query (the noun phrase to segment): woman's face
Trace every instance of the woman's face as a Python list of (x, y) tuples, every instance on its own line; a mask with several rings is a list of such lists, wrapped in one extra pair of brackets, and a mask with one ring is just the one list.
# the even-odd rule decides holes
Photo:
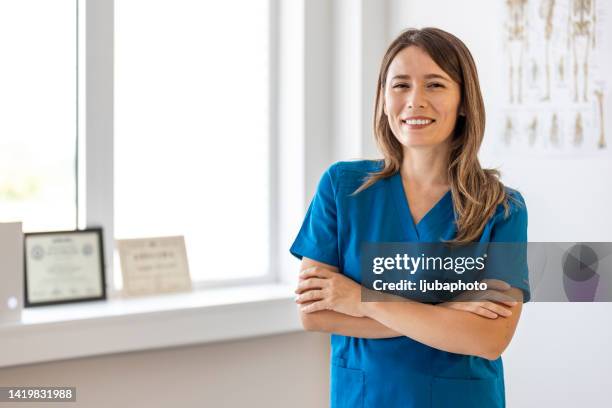
[(409, 46), (398, 53), (391, 62), (387, 75), (384, 93), (384, 111), (388, 118), (390, 128), (399, 142), (406, 147), (424, 147), (438, 145), (448, 140), (455, 127), (461, 96), (460, 86), (449, 77), (431, 58), (426, 52), (415, 46)]

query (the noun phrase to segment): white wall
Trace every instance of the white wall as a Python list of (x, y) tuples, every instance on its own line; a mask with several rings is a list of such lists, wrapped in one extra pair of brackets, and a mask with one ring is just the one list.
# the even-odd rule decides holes
[[(76, 408), (140, 407), (147, 408), (209, 408), (224, 407), (307, 408), (327, 406), (329, 377), (329, 336), (315, 333), (295, 333), (279, 336), (263, 337), (232, 342), (112, 355), (0, 369), (0, 385), (5, 386), (73, 386), (77, 388), (77, 402), (65, 405)], [(3, 408), (24, 408), (31, 405), (20, 403), (0, 403)]]
[[(559, 408), (581, 406), (605, 406), (612, 383), (610, 372), (612, 365), (612, 327), (609, 323), (612, 312), (612, 304), (583, 304), (536, 303), (527, 305), (511, 345), (504, 355), (506, 371), (508, 407), (553, 406)], [(481, 158), (484, 166), (499, 167), (505, 183), (521, 191), (525, 198), (529, 213), (529, 241), (612, 241), (612, 185), (609, 178), (612, 173), (612, 156), (572, 158), (553, 158), (542, 156), (501, 155), (491, 148), (490, 140), (496, 136), (487, 132)], [(493, 112), (500, 102), (500, 83), (504, 83), (499, 66), (501, 55), (500, 18), (505, 2), (486, 0), (455, 1), (447, 0), (429, 0), (425, 7), (421, 1), (389, 0), (389, 40), (401, 30), (410, 26), (435, 26), (453, 33), (464, 41), (476, 59), (487, 110)]]

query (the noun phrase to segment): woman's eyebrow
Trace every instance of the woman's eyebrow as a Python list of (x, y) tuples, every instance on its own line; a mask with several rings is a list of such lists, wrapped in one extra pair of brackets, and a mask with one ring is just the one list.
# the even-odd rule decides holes
[[(432, 74), (427, 74), (423, 77), (426, 79), (441, 79), (446, 81), (450, 81), (450, 79), (444, 76), (439, 74), (431, 73)], [(401, 79), (408, 80), (406, 79), (411, 79), (410, 75), (402, 74), (398, 74), (400, 75), (395, 75), (392, 79), (392, 80)]]
[(450, 79), (442, 75), (438, 74), (429, 74), (424, 76), (426, 77), (424, 78), (429, 79), (442, 79), (448, 81), (450, 81)]

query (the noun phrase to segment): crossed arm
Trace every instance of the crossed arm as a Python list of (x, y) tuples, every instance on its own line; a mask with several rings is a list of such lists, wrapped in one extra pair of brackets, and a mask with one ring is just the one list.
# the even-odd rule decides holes
[[(361, 302), (361, 286), (347, 277), (339, 273), (336, 267), (303, 257), (299, 286), (296, 292), (300, 294), (296, 301), (300, 306), (300, 314), (303, 326), (308, 331), (319, 331), (363, 338), (384, 338), (406, 336), (437, 349), (454, 353), (479, 356), (491, 360), (498, 358), (509, 343), (515, 331), (522, 309), (522, 302), (504, 302), (503, 306), (493, 302), (484, 305), (494, 312), (488, 318), (483, 311), (476, 312), (482, 302), (460, 302), (453, 304), (429, 305), (398, 298), (387, 302)], [(522, 292), (514, 287), (504, 292), (512, 297), (522, 300)]]

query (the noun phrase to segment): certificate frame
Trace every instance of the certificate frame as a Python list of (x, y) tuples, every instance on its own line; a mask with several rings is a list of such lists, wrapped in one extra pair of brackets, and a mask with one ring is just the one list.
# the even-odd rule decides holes
[[(106, 300), (107, 296), (105, 270), (105, 262), (103, 240), (103, 232), (101, 227), (90, 227), (90, 228), (74, 230), (37, 232), (25, 233), (23, 242), (24, 252), (24, 308), (43, 306), (74, 303), (91, 301)], [(28, 286), (28, 269), (30, 254), (28, 252), (28, 242), (41, 238), (50, 238), (63, 235), (78, 239), (79, 236), (95, 233), (95, 247), (92, 252), (97, 254), (99, 259), (95, 263), (97, 267), (96, 271), (92, 272), (92, 278), (99, 279), (99, 295), (87, 296), (79, 296), (60, 298), (53, 300), (36, 301), (32, 299), (31, 292), (32, 288)]]

